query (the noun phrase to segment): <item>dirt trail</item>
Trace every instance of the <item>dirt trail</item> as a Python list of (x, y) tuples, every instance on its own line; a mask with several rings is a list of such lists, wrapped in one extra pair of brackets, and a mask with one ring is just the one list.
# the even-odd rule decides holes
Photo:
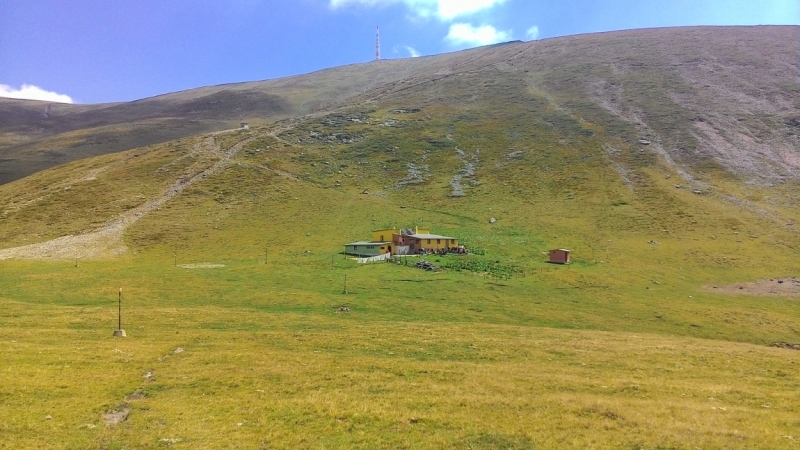
[(98, 259), (119, 256), (128, 251), (123, 241), (123, 234), (127, 228), (150, 212), (161, 207), (165, 203), (199, 180), (203, 179), (223, 169), (236, 154), (250, 139), (243, 140), (226, 150), (221, 149), (214, 140), (217, 135), (239, 130), (234, 129), (214, 133), (205, 138), (193, 151), (218, 156), (219, 160), (209, 167), (189, 175), (185, 175), (164, 190), (161, 195), (122, 214), (115, 220), (96, 230), (86, 234), (65, 236), (44, 242), (0, 250), (0, 260), (15, 259), (58, 260), (71, 260), (77, 257), (84, 259)]

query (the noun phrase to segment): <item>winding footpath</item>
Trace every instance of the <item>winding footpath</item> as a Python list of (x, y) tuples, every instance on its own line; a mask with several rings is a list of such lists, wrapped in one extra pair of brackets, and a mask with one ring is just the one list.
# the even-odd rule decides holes
[(183, 177), (169, 186), (157, 197), (122, 214), (115, 220), (94, 231), (85, 234), (65, 236), (39, 243), (0, 250), (0, 260), (17, 259), (51, 260), (98, 259), (119, 256), (127, 252), (123, 239), (123, 235), (126, 229), (150, 212), (161, 207), (165, 203), (199, 180), (206, 178), (223, 169), (233, 158), (242, 147), (253, 138), (245, 139), (226, 150), (221, 149), (214, 140), (217, 135), (239, 130), (235, 129), (214, 133), (203, 139), (202, 143), (195, 148), (196, 152), (220, 157), (220, 159), (205, 169)]

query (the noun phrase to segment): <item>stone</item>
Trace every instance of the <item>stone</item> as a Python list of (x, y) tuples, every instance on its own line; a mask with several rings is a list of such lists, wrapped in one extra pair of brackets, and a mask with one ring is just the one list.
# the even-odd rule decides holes
[(115, 408), (103, 414), (102, 418), (107, 426), (112, 427), (117, 425), (125, 421), (128, 417), (130, 413), (127, 403), (123, 403)]

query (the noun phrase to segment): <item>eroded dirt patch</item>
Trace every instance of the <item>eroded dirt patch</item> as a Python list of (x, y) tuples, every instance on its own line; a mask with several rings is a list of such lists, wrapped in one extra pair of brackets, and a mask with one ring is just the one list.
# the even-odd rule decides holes
[(730, 285), (718, 285), (706, 286), (706, 290), (719, 293), (764, 296), (772, 296), (795, 297), (800, 296), (800, 280), (795, 276), (790, 278), (777, 278), (745, 283), (741, 283)]

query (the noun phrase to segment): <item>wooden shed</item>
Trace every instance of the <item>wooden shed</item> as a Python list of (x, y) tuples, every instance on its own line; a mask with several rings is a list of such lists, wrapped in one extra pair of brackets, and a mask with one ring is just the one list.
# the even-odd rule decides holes
[(562, 249), (555, 249), (549, 251), (549, 262), (557, 264), (570, 264), (570, 250)]

